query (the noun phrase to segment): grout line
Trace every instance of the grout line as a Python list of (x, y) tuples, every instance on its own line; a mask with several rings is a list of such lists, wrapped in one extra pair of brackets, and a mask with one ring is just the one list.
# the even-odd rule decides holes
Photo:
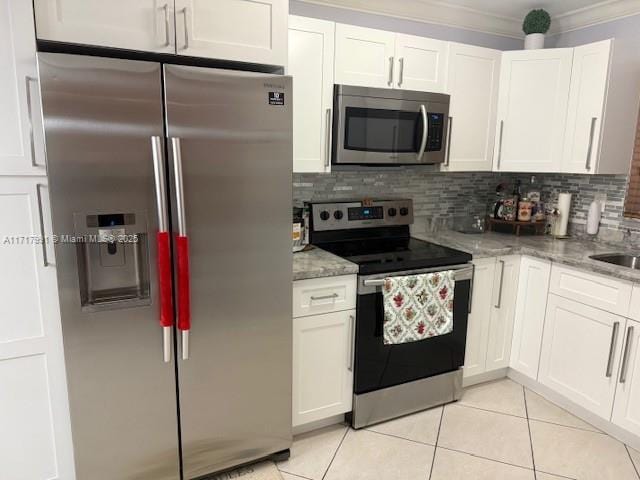
[(332, 464), (346, 437), (350, 430), (350, 427), (347, 426), (347, 427), (344, 434), (329, 463), (322, 477), (322, 480), (324, 480)]
[[(572, 426), (534, 418), (530, 418), (530, 420), (542, 423), (568, 428), (591, 433), (604, 435), (608, 435), (606, 432), (593, 430), (588, 429), (580, 427)], [(525, 417), (497, 411), (474, 406), (460, 403), (456, 403), (452, 405), (458, 406), (491, 413), (499, 414), (500, 415), (523, 419), (528, 419)], [(551, 403), (559, 408), (554, 402), (549, 402)], [(575, 417), (576, 416), (567, 411), (571, 415)]]
[(562, 479), (571, 480), (578, 480), (572, 477), (569, 477), (555, 473), (548, 472), (541, 470), (536, 470), (537, 473), (541, 473), (552, 476), (557, 477)]
[(292, 476), (306, 480), (312, 480), (312, 479), (290, 472), (289, 472), (285, 470), (278, 469), (280, 473), (285, 473)]
[(366, 428), (362, 430), (365, 431), (376, 434), (389, 437), (398, 439), (414, 443), (425, 446), (435, 447), (436, 445), (425, 442), (420, 441), (403, 437), (401, 436), (378, 431), (367, 428)]
[(439, 438), (441, 430), (443, 418), (444, 416), (444, 411), (446, 407), (448, 406), (444, 405), (441, 410), (441, 415), (436, 438), (436, 443), (432, 460), (431, 466), (427, 480), (431, 480), (435, 463), (438, 445)]
[(501, 464), (519, 468), (524, 470), (533, 471), (535, 470), (531, 467), (527, 467), (520, 465), (514, 464), (504, 461), (494, 459), (472, 453), (465, 451), (449, 447), (438, 446), (438, 448), (463, 454), (468, 455), (473, 457)]
[(632, 465), (633, 466), (639, 479), (640, 479), (640, 472), (633, 459), (629, 450), (629, 449), (628, 445), (624, 444), (625, 448), (627, 452)]
[(533, 465), (534, 475), (534, 480), (537, 480), (537, 477), (533, 444), (530, 421), (528, 412), (528, 408), (526, 394), (526, 390), (524, 386), (521, 386), (525, 409), (525, 411), (529, 436), (530, 441), (531, 455)]

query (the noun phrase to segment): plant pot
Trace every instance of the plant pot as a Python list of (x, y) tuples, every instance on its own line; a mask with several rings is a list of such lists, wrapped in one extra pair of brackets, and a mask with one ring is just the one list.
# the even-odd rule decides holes
[(524, 45), (525, 50), (540, 49), (544, 48), (545, 35), (541, 33), (532, 33), (534, 34), (529, 34), (525, 36), (525, 40)]

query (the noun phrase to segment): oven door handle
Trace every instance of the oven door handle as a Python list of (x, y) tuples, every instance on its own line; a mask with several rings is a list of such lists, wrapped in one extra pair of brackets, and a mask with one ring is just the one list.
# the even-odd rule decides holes
[(428, 136), (428, 121), (426, 109), (425, 105), (420, 105), (420, 112), (422, 116), (423, 124), (423, 134), (422, 139), (419, 150), (416, 158), (420, 161), (422, 160), (426, 147)]
[(454, 275), (455, 281), (472, 280), (474, 272), (473, 266), (466, 266), (461, 268), (444, 268), (440, 267), (432, 269), (423, 270), (418, 272), (403, 272), (399, 275), (390, 275), (386, 277), (377, 279), (367, 279), (363, 280), (363, 285), (368, 287), (375, 286), (383, 286), (385, 278), (391, 278), (395, 276), (414, 275), (425, 273), (430, 273), (451, 270), (455, 270)]

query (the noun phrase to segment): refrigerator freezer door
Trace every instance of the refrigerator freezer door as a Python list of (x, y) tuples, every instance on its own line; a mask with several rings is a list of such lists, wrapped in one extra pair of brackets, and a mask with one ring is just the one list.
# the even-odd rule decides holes
[[(175, 364), (163, 362), (163, 331), (159, 319), (156, 242), (158, 219), (155, 191), (152, 135), (164, 138), (161, 79), (161, 65), (153, 63), (42, 53), (39, 57), (49, 179), (54, 231), (61, 239), (55, 248), (77, 477), (81, 480), (176, 480), (180, 478), (178, 448)], [(127, 241), (139, 240), (139, 244), (103, 243), (89, 235), (105, 230), (132, 236)], [(87, 235), (88, 244), (73, 244), (70, 238)]]
[(168, 135), (170, 139), (177, 138), (181, 156), (184, 205), (177, 205), (172, 194), (173, 220), (183, 221), (190, 248), (190, 277), (191, 323), (189, 359), (178, 361), (184, 479), (191, 479), (263, 457), (291, 447), (292, 278), (291, 227), (292, 181), (292, 138), (291, 79), (287, 77), (165, 65), (165, 83)]

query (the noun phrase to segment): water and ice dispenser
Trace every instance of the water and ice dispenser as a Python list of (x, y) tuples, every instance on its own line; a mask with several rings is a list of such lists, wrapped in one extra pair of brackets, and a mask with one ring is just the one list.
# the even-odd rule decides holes
[(146, 305), (150, 304), (149, 253), (146, 214), (138, 212), (126, 213), (75, 213), (74, 218), (77, 260), (81, 302), (82, 308), (89, 311)]

